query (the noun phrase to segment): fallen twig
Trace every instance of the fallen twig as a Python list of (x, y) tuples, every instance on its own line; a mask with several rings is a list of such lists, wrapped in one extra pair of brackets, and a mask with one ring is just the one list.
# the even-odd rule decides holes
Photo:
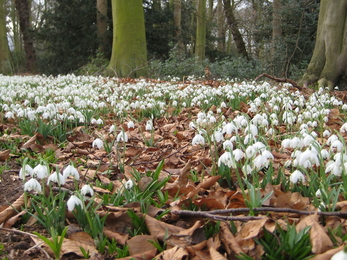
[(292, 84), (293, 86), (294, 87), (300, 90), (304, 89), (300, 86), (294, 81), (290, 79), (286, 78), (278, 78), (270, 75), (266, 73), (262, 73), (264, 74), (258, 75), (255, 79), (255, 81), (259, 80), (259, 78), (264, 77), (266, 77), (275, 81), (280, 82), (284, 82)]
[(327, 212), (307, 211), (297, 210), (289, 208), (283, 208), (261, 207), (256, 208), (238, 208), (218, 210), (208, 211), (200, 211), (178, 210), (171, 211), (171, 213), (178, 215), (193, 216), (198, 216), (210, 218), (214, 219), (233, 220), (236, 218), (241, 218), (240, 221), (245, 220), (251, 220), (248, 218), (255, 218), (251, 216), (247, 217), (225, 216), (218, 216), (221, 214), (228, 214), (246, 212), (251, 212), (249, 211), (258, 212), (264, 212), (268, 213), (269, 212), (290, 213), (302, 215), (309, 215), (316, 214), (322, 216), (337, 216), (342, 218), (347, 219), (347, 212)]

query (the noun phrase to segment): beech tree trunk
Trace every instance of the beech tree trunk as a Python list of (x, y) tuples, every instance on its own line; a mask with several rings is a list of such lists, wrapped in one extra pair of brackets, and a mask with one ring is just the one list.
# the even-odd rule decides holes
[(313, 53), (311, 60), (308, 66), (307, 71), (303, 76), (299, 83), (304, 86), (317, 82), (322, 87), (327, 87), (331, 90), (337, 85), (341, 90), (347, 87), (347, 75), (346, 71), (347, 61), (347, 0), (321, 0), (315, 47)]
[(238, 53), (247, 59), (249, 59), (249, 57), (242, 36), (238, 27), (238, 24), (236, 18), (234, 14), (234, 8), (231, 4), (230, 0), (223, 0), (225, 14), (227, 19), (228, 25), (229, 25), (232, 32), (233, 38), (235, 42)]
[(145, 29), (144, 12), (142, 4), (142, 0), (112, 0), (113, 28), (113, 40), (112, 53), (109, 66), (108, 67), (110, 71), (115, 73), (117, 77), (136, 77), (147, 76), (147, 57), (146, 40)]
[(97, 0), (97, 32), (99, 51), (103, 53), (104, 54), (104, 56), (107, 51), (108, 42), (107, 37), (107, 0)]
[(206, 0), (198, 0), (197, 3), (197, 20), (196, 35), (195, 56), (198, 63), (202, 63), (204, 61), (205, 57), (206, 34)]
[(4, 6), (5, 2), (4, 0), (0, 0), (0, 74), (10, 74), (12, 71), (11, 61), (10, 54), (7, 37), (6, 28), (6, 23), (5, 4)]
[(30, 33), (30, 13), (31, 15), (29, 0), (15, 0), (15, 5), (18, 13), (20, 28), (23, 37), (25, 56), (25, 63), (27, 72), (32, 73), (36, 73), (37, 69), (36, 68), (36, 56), (34, 47), (33, 40)]
[(181, 6), (181, 0), (174, 0), (173, 13), (174, 11), (174, 19), (173, 23), (174, 27), (174, 36), (177, 43), (178, 50), (179, 52), (183, 52), (184, 48), (183, 47), (183, 43), (181, 33), (182, 33), (181, 20), (182, 7)]
[(218, 42), (217, 49), (221, 52), (225, 52), (225, 34), (226, 36), (225, 28), (224, 23), (225, 25), (225, 17), (223, 11), (223, 5), (222, 0), (218, 0), (217, 7), (217, 32)]

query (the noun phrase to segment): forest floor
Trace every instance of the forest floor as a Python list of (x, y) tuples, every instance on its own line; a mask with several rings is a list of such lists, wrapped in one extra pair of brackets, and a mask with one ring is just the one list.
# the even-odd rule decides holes
[[(85, 184), (92, 185), (95, 195), (84, 197), (88, 214), (105, 217), (102, 230), (103, 235), (97, 234), (97, 238), (107, 237), (108, 241), (103, 252), (87, 230), (92, 230), (88, 226), (83, 230), (76, 219), (76, 215), (66, 209), (63, 225), (69, 227), (61, 250), (63, 259), (82, 259), (87, 255), (92, 259), (154, 259), (237, 259), (236, 255), (244, 254), (243, 259), (270, 259), (265, 256), (289, 241), (289, 232), (297, 241), (305, 252), (284, 245), (278, 259), (285, 259), (292, 252), (316, 259), (329, 259), (335, 253), (342, 250), (347, 232), (347, 202), (342, 185), (336, 196), (327, 198), (334, 206), (333, 210), (317, 211), (317, 201), (309, 188), (311, 184), (316, 188), (312, 173), (306, 172), (306, 182), (294, 184), (289, 181), (292, 171), (284, 167), (286, 161), (291, 160), (295, 148), (282, 148), (283, 138), (264, 135), (262, 141), (273, 156), (270, 164), (265, 163), (250, 177), (237, 176), (248, 160), (242, 158), (234, 169), (223, 170), (217, 159), (223, 154), (223, 142), (212, 142), (205, 134), (206, 143), (192, 146), (192, 141), (198, 132), (190, 126), (192, 121), (196, 122), (202, 109), (196, 106), (181, 107), (179, 112), (153, 119), (153, 130), (146, 130), (146, 117), (138, 119), (135, 112), (124, 119), (118, 117), (111, 111), (103, 115), (104, 125), (84, 124), (72, 127), (67, 134), (67, 140), (60, 143), (52, 136), (36, 132), (32, 135), (26, 135), (16, 119), (5, 118), (4, 111), (0, 125), (2, 147), (0, 152), (1, 170), (0, 193), (0, 258), (5, 259), (47, 259), (54, 256), (51, 249), (37, 238), (34, 232), (50, 238), (48, 230), (37, 220), (37, 215), (30, 204), (35, 203), (40, 207), (46, 207), (37, 202), (38, 195), (30, 192), (24, 197), (23, 180), (18, 177), (24, 158), (33, 167), (44, 160), (53, 171), (60, 168), (61, 172), (72, 162), (78, 170), (80, 178), (77, 182), (70, 177), (59, 191), (57, 184), (51, 191), (48, 184), (41, 182), (46, 198), (50, 192), (57, 196), (63, 191), (67, 199)], [(212, 106), (204, 111), (215, 115), (220, 114), (231, 120), (242, 114), (247, 115), (250, 121), (257, 113), (250, 112), (251, 104), (242, 101), (234, 108)], [(338, 132), (346, 117), (340, 108), (331, 107), (324, 129)], [(311, 89), (298, 90), (288, 86), (289, 92), (308, 100), (316, 92)], [(123, 142), (117, 132), (109, 132), (112, 125), (124, 130), (128, 138), (128, 142)], [(335, 91), (328, 94), (347, 103), (347, 92)], [(281, 137), (289, 132), (289, 126), (281, 123), (275, 127)], [(211, 81), (199, 82), (217, 90), (223, 84)], [(92, 143), (97, 138), (102, 138), (105, 148), (97, 149)], [(317, 138), (322, 147), (328, 147), (327, 141), (320, 131)], [(316, 165), (312, 171), (319, 175), (326, 169)], [(329, 183), (344, 183), (343, 177), (337, 177)], [(232, 144), (237, 148), (247, 149), (237, 141)], [(134, 128), (127, 125), (131, 118), (136, 123)], [(240, 188), (239, 180), (244, 180), (244, 190)], [(230, 139), (232, 135), (223, 133), (223, 138)], [(330, 185), (327, 190), (333, 192), (336, 186)], [(340, 139), (346, 140), (347, 135), (341, 133)], [(298, 128), (293, 130), (291, 134), (301, 132)], [(272, 180), (263, 183), (270, 174)], [(187, 82), (177, 86), (184, 88)], [(86, 249), (86, 255), (80, 247)], [(175, 107), (167, 108), (174, 111)]]

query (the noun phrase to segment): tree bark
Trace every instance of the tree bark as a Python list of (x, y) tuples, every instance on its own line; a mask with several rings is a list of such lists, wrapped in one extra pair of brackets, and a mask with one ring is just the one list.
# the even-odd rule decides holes
[(248, 60), (249, 58), (242, 36), (238, 27), (238, 24), (236, 18), (234, 14), (234, 10), (231, 4), (230, 0), (223, 0), (225, 14), (227, 19), (228, 25), (229, 25), (233, 35), (233, 38), (235, 42), (238, 53), (244, 57)]
[(0, 74), (9, 74), (12, 72), (11, 59), (10, 52), (8, 44), (6, 29), (6, 21), (5, 6), (5, 2), (4, 0), (0, 0)]
[(197, 63), (198, 63), (202, 64), (205, 58), (205, 54), (206, 36), (206, 0), (198, 0), (197, 3), (197, 19), (196, 36), (195, 55)]
[(347, 0), (321, 0), (315, 47), (313, 53), (311, 60), (308, 66), (307, 71), (303, 76), (299, 83), (304, 86), (311, 84), (318, 81), (319, 87), (327, 87), (331, 90), (336, 86), (342, 88), (346, 88), (347, 84), (347, 76), (346, 72), (347, 60)]
[(27, 0), (15, 0), (15, 5), (18, 13), (20, 28), (23, 37), (25, 56), (25, 63), (27, 72), (32, 73), (36, 73), (37, 69), (36, 68), (36, 56), (34, 47), (33, 40), (30, 33), (30, 14), (31, 14), (29, 1)]
[(146, 38), (145, 31), (144, 12), (142, 4), (142, 0), (112, 0), (113, 28), (113, 42), (111, 59), (108, 67), (111, 72), (115, 72), (116, 76), (121, 77), (136, 77), (147, 76), (147, 61)]
[(182, 31), (181, 22), (181, 13), (182, 11), (181, 7), (182, 1), (180, 0), (174, 0), (174, 19), (173, 23), (174, 27), (174, 37), (177, 43), (178, 50), (181, 54), (182, 53), (184, 49), (183, 46), (182, 36), (181, 35)]
[(97, 0), (97, 32), (98, 42), (99, 48), (98, 46), (99, 51), (105, 55), (107, 51), (108, 42), (107, 37), (107, 0)]
[(217, 31), (218, 43), (217, 47), (218, 51), (223, 52), (225, 52), (226, 47), (225, 44), (225, 39), (226, 33), (224, 23), (225, 25), (225, 17), (223, 11), (223, 5), (222, 0), (218, 0), (217, 7)]
[(272, 31), (272, 55), (274, 55), (276, 51), (276, 47), (282, 34), (281, 19), (280, 10), (281, 12), (281, 5), (280, 0), (273, 0), (273, 5), (272, 3), (273, 9), (272, 22), (272, 26), (273, 30)]

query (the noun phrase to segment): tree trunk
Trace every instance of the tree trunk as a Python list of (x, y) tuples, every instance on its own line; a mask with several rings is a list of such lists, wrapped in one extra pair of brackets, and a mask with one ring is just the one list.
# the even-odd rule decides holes
[(217, 47), (218, 51), (223, 52), (225, 52), (225, 37), (226, 33), (224, 23), (225, 25), (225, 17), (223, 11), (223, 5), (222, 0), (218, 0), (217, 7), (217, 31), (218, 43)]
[(142, 4), (142, 0), (112, 0), (113, 28), (113, 42), (111, 59), (108, 67), (111, 72), (115, 72), (116, 76), (121, 77), (136, 77), (147, 76), (147, 61), (146, 38), (145, 31), (144, 12)]
[(97, 31), (98, 43), (99, 47), (98, 48), (99, 50), (104, 56), (107, 52), (108, 41), (107, 36), (107, 0), (97, 0)]
[(234, 8), (231, 4), (230, 0), (223, 0), (225, 14), (227, 19), (228, 25), (229, 25), (233, 35), (233, 38), (235, 42), (238, 53), (247, 59), (249, 59), (249, 57), (242, 36), (238, 27), (238, 24), (236, 18), (234, 14)]
[(0, 0), (0, 74), (10, 74), (12, 71), (11, 60), (6, 31), (6, 21), (5, 6), (5, 2), (4, 0)]
[(35, 51), (32, 38), (30, 32), (30, 14), (31, 14), (29, 1), (27, 0), (15, 0), (15, 5), (18, 13), (20, 28), (23, 37), (25, 56), (25, 63), (27, 72), (32, 73), (36, 73), (36, 58)]
[(198, 63), (202, 64), (205, 58), (205, 54), (206, 34), (206, 0), (198, 0), (197, 3), (197, 19), (196, 36), (195, 55), (197, 63)]
[(347, 0), (321, 0), (318, 24), (316, 38), (316, 42), (312, 57), (307, 69), (307, 71), (303, 76), (299, 84), (306, 86), (318, 81), (319, 86), (323, 87), (327, 87), (331, 90), (336, 86), (342, 88), (346, 88), (347, 84), (347, 70), (346, 72), (347, 60)]
[(182, 53), (184, 49), (183, 47), (183, 43), (181, 35), (182, 31), (181, 22), (181, 11), (182, 13), (181, 4), (182, 4), (181, 1), (183, 0), (174, 0), (174, 19), (173, 23), (174, 27), (174, 37), (177, 43), (177, 45), (179, 53)]
[(281, 5), (280, 1), (282, 0), (273, 0), (273, 5), (272, 3), (273, 8), (272, 25), (273, 28), (272, 33), (272, 54), (274, 55), (276, 51), (276, 45), (278, 44), (278, 40), (279, 40), (282, 34), (281, 21), (281, 17), (280, 13), (281, 9)]

